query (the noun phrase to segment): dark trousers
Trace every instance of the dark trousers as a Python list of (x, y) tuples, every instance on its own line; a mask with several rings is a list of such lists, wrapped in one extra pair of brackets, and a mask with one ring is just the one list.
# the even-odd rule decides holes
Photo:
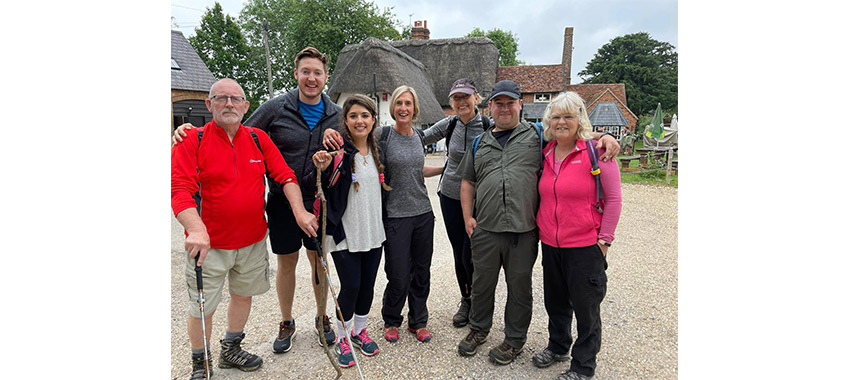
[(462, 297), (470, 297), (471, 293), (473, 270), (473, 266), (471, 256), (471, 250), (469, 237), (466, 233), (462, 210), (460, 201), (445, 196), (440, 193), (440, 201), (442, 213), (448, 238), (451, 244), (453, 251), (455, 272)]
[(385, 224), (386, 233), (385, 252), (385, 270), (388, 282), (384, 293), (383, 300), (382, 314), (385, 326), (391, 326), (400, 327), (403, 320), (401, 313), (406, 299), (408, 304), (408, 326), (415, 329), (425, 327), (428, 319), (427, 300), (430, 289), (430, 269), (433, 250), (434, 216), (433, 211), (418, 216), (402, 218), (388, 218)]
[(532, 269), (538, 253), (538, 234), (536, 229), (523, 233), (503, 232), (499, 233), (486, 231), (476, 226), (471, 238), (472, 255), (475, 271), (473, 278), (472, 299), (469, 320), (469, 327), (488, 335), (491, 328), (495, 302), (495, 293), (501, 268), (504, 268), (507, 296), (504, 314), (505, 327), (504, 332), (504, 342), (515, 348), (522, 348), (526, 342), (528, 329), (532, 315)]
[(343, 318), (347, 321), (351, 320), (353, 314), (362, 315), (368, 315), (372, 304), (377, 273), (381, 258), (381, 248), (380, 247), (364, 252), (350, 252), (346, 250), (331, 252), (340, 283), (340, 290), (337, 298)]
[[(596, 358), (601, 346), (601, 328), (600, 305), (607, 291), (607, 263), (598, 245), (576, 248), (557, 248), (542, 244), (543, 259), (544, 301), (549, 318), (548, 328), (549, 336), (548, 348), (558, 354), (567, 354), (572, 343), (571, 370), (587, 376), (593, 376), (596, 368)], [(578, 336), (573, 345), (571, 333), (572, 314), (576, 317)]]

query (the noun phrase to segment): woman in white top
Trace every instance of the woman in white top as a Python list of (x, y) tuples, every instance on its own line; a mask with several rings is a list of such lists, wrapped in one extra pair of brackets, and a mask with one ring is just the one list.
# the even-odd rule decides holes
[[(343, 140), (342, 152), (334, 159), (327, 151), (321, 150), (313, 155), (313, 163), (322, 173), (322, 186), (327, 198), (327, 228), (326, 238), (322, 243), (325, 252), (331, 252), (341, 285), (338, 300), (342, 315), (351, 335), (351, 342), (348, 342), (344, 333), (337, 334), (337, 354), (340, 367), (348, 367), (355, 365), (350, 344), (358, 346), (366, 357), (379, 353), (378, 345), (370, 338), (365, 326), (372, 302), (376, 277), (381, 257), (381, 248), (385, 238), (382, 214), (381, 186), (390, 190), (383, 182), (383, 167), (378, 158), (375, 134), (376, 106), (371, 99), (362, 95), (354, 95), (346, 100), (343, 106), (340, 130)], [(312, 169), (303, 178), (303, 185), (315, 187), (316, 170)], [(338, 315), (337, 326), (338, 331), (345, 331)]]

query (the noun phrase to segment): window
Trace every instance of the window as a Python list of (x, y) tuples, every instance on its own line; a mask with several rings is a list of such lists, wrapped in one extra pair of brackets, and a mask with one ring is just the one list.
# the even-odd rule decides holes
[(175, 59), (171, 58), (171, 69), (174, 70), (181, 70), (181, 68), (180, 67)]
[(549, 102), (550, 100), (551, 94), (547, 93), (535, 93), (534, 97), (534, 101), (537, 102)]
[(593, 126), (593, 131), (596, 132), (606, 132), (610, 133), (616, 138), (620, 138), (622, 130), (622, 126)]

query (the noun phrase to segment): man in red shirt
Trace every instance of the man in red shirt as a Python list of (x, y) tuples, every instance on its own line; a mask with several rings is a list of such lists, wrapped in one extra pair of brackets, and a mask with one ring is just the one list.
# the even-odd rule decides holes
[[(287, 165), (276, 146), (263, 131), (242, 125), (241, 120), (249, 105), (240, 86), (232, 79), (221, 79), (213, 85), (205, 102), (214, 119), (202, 128), (189, 130), (186, 139), (172, 147), (172, 171), (171, 200), (173, 212), (186, 231), (185, 248), (187, 252), (186, 273), (190, 296), (188, 332), (192, 349), (193, 379), (205, 379), (204, 349), (201, 328), (200, 311), (194, 301), (198, 295), (195, 277), (195, 257), (203, 270), (203, 282), (205, 298), (205, 334), (208, 342), (211, 336), (212, 316), (221, 298), (225, 277), (229, 276), (230, 300), (227, 313), (227, 330), (221, 344), (219, 367), (251, 371), (261, 368), (262, 359), (241, 349), (244, 328), (249, 315), (252, 296), (261, 294), (270, 289), (268, 251), (266, 244), (267, 226), (264, 214), (265, 172), (281, 185), (299, 226), (307, 236), (316, 236), (317, 219), (304, 208), (300, 190), (293, 170)], [(201, 201), (197, 204), (192, 196), (200, 190)]]

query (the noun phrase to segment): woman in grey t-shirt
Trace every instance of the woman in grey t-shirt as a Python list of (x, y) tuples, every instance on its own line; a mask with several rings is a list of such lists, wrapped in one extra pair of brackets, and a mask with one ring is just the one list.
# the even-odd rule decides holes
[(399, 340), (398, 330), (403, 320), (401, 313), (406, 300), (408, 304), (408, 331), (415, 334), (418, 341), (427, 342), (432, 338), (427, 328), (428, 313), (426, 304), (430, 289), (430, 267), (433, 250), (434, 217), (424, 180), (424, 166), (425, 158), (421, 138), (413, 128), (412, 123), (419, 115), (419, 103), (414, 89), (408, 86), (400, 86), (393, 92), (390, 104), (390, 113), (396, 124), (387, 132), (383, 153), (387, 184), (394, 190), (385, 193), (386, 228), (385, 257), (385, 270), (388, 281), (384, 294), (382, 312), (385, 328), (385, 340), (392, 342)]
[[(456, 276), (462, 297), (458, 310), (452, 319), (453, 325), (458, 328), (467, 325), (471, 302), (471, 293), (473, 269), (469, 237), (466, 233), (460, 200), (460, 191), (461, 179), (456, 172), (458, 166), (472, 140), (492, 124), (487, 117), (477, 113), (477, 105), (481, 99), (473, 81), (466, 78), (461, 78), (454, 82), (449, 92), (450, 104), (457, 115), (447, 117), (424, 131), (424, 143), (428, 145), (446, 137), (447, 160), (438, 191), (442, 214), (448, 238), (452, 246)], [(449, 129), (453, 130), (449, 137)]]

